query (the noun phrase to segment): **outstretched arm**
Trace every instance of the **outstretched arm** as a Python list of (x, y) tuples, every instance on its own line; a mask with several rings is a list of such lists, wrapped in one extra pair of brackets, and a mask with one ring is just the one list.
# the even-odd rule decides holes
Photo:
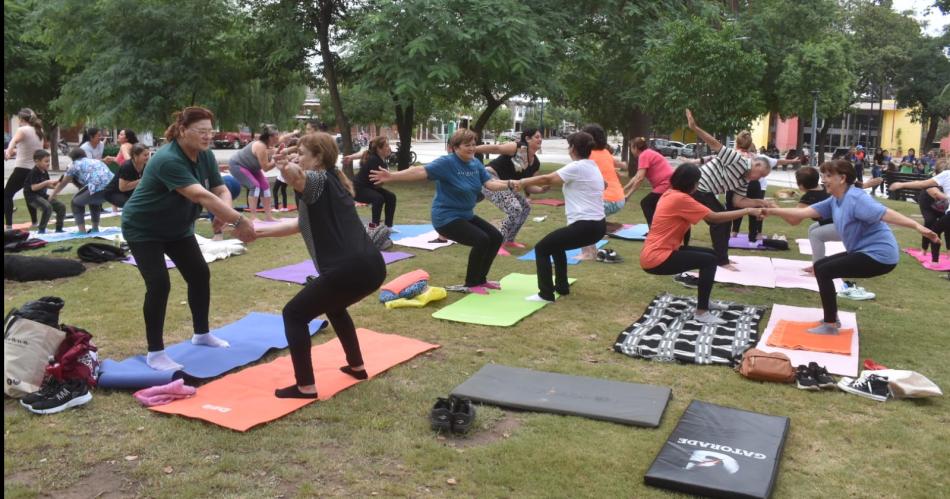
[(940, 186), (935, 179), (931, 178), (931, 179), (917, 181), (905, 182), (897, 182), (890, 184), (889, 188), (890, 190), (913, 189), (925, 189)]
[(690, 110), (686, 109), (686, 114), (688, 126), (697, 136), (700, 139), (708, 145), (714, 152), (718, 152), (723, 146), (718, 140), (707, 132), (699, 128)]
[(734, 193), (733, 198), (733, 205), (742, 208), (761, 208), (778, 207), (774, 202), (763, 199), (754, 199)]
[(739, 210), (734, 210), (722, 212), (711, 212), (702, 219), (711, 225), (713, 225), (731, 221), (737, 219), (741, 218), (747, 215), (759, 217), (762, 217), (764, 211), (760, 208), (744, 208)]
[(522, 179), (519, 181), (522, 189), (526, 189), (533, 186), (548, 187), (556, 185), (563, 185), (563, 179), (555, 172), (543, 175), (538, 175)]
[(769, 208), (763, 209), (763, 216), (777, 216), (783, 219), (791, 225), (797, 225), (806, 219), (820, 218), (818, 211), (811, 207), (807, 207), (803, 208)]
[(516, 154), (518, 146), (518, 142), (509, 142), (502, 144), (483, 144), (476, 146), (475, 151), (478, 154), (491, 154), (512, 156)]
[(629, 198), (641, 185), (645, 178), (646, 171), (645, 169), (641, 169), (637, 171), (637, 172), (633, 179), (632, 179), (624, 186), (625, 198)]
[(887, 208), (887, 210), (882, 218), (883, 221), (889, 224), (900, 226), (916, 230), (918, 233), (934, 242), (939, 243), (941, 238), (933, 231), (923, 226), (917, 222), (899, 213), (892, 209)]
[(380, 169), (372, 170), (369, 174), (370, 179), (377, 185), (381, 185), (385, 183), (394, 182), (407, 182), (425, 180), (429, 177), (424, 166), (419, 166), (396, 172), (391, 172), (385, 169)]

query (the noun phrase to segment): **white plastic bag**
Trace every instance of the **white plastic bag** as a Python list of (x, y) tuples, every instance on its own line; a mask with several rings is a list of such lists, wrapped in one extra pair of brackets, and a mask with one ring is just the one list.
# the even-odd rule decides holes
[(17, 399), (39, 390), (44, 376), (49, 357), (55, 354), (66, 335), (63, 331), (26, 318), (16, 317), (6, 324), (4, 339), (4, 393)]

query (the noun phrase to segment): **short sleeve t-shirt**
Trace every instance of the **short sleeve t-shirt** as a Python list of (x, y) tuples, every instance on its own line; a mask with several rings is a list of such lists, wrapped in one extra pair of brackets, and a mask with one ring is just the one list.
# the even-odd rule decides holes
[(442, 227), (457, 219), (470, 220), (474, 217), (474, 209), (483, 184), (491, 179), (483, 164), (476, 158), (464, 163), (455, 153), (438, 158), (424, 167), (426, 171), (428, 179), (436, 182), (436, 190), (431, 209), (431, 217), (434, 228)]
[[(950, 170), (946, 170), (932, 178), (938, 183), (938, 184), (942, 189), (944, 193), (950, 194)], [(949, 206), (945, 213), (950, 213), (950, 208)]]
[(588, 159), (582, 159), (569, 163), (555, 172), (564, 182), (563, 191), (565, 203), (565, 210), (568, 224), (584, 220), (597, 221), (605, 219), (605, 215), (603, 199), (604, 183), (600, 170), (594, 162)]
[[(819, 190), (810, 190), (805, 192), (801, 197), (799, 201), (800, 204), (813, 205), (826, 199), (831, 196), (823, 189)], [(827, 225), (833, 222), (830, 218), (819, 218), (821, 219), (816, 219), (820, 225)]]
[(197, 183), (209, 191), (223, 184), (216, 159), (210, 150), (198, 152), (197, 161), (192, 161), (182, 150), (176, 140), (162, 147), (152, 156), (143, 172), (142, 178), (122, 212), (122, 228), (124, 237), (129, 241), (141, 242), (154, 241), (176, 241), (194, 235), (194, 223), (202, 211), (202, 207), (179, 194), (176, 189)]
[[(119, 179), (129, 182), (139, 180), (141, 176), (131, 160), (127, 160), (120, 166), (114, 178), (110, 184), (108, 190), (115, 192), (122, 192), (119, 188)], [(126, 191), (130, 196), (134, 189), (131, 191)]]
[(94, 159), (100, 159), (103, 157), (104, 147), (104, 142), (100, 141), (98, 145), (94, 148), (89, 142), (85, 142), (79, 146), (85, 153), (87, 158)]
[(46, 181), (50, 179), (48, 172), (44, 171), (37, 167), (33, 167), (29, 173), (24, 183), (23, 192), (24, 190), (24, 198), (28, 200), (36, 198), (48, 199), (47, 188), (40, 189), (36, 191), (32, 190), (32, 186)]
[(848, 253), (863, 253), (883, 264), (897, 264), (899, 259), (899, 249), (895, 238), (889, 227), (881, 220), (888, 209), (874, 200), (862, 189), (850, 187), (840, 200), (832, 197), (811, 206), (824, 218), (832, 218)]
[(610, 202), (617, 202), (625, 200), (624, 192), (614, 165), (614, 159), (610, 152), (605, 149), (603, 150), (595, 150), (591, 151), (589, 159), (595, 162), (600, 171), (603, 178), (606, 183), (606, 187), (603, 193), (603, 201)]
[(113, 179), (114, 175), (107, 165), (100, 160), (87, 158), (80, 158), (74, 162), (66, 172), (66, 175), (74, 179), (87, 188), (91, 194), (106, 190), (108, 186)]
[(639, 153), (638, 160), (638, 170), (644, 170), (646, 176), (652, 187), (652, 193), (661, 194), (670, 188), (670, 180), (673, 170), (666, 158), (656, 151), (649, 148)]
[(534, 176), (540, 170), (540, 161), (536, 154), (533, 158), (533, 161), (528, 165), (519, 171), (518, 167), (515, 162), (513, 156), (501, 155), (491, 161), (488, 166), (495, 170), (500, 180), (518, 180)]
[(691, 226), (699, 222), (712, 211), (688, 194), (674, 189), (669, 189), (660, 197), (649, 233), (641, 251), (640, 264), (643, 269), (652, 269), (664, 263), (674, 251), (682, 245), (684, 236)]
[(700, 167), (702, 175), (698, 187), (698, 191), (719, 195), (732, 191), (743, 196), (747, 195), (748, 182), (746, 176), (751, 167), (747, 158), (743, 157), (741, 153), (728, 147), (722, 147), (714, 157)]

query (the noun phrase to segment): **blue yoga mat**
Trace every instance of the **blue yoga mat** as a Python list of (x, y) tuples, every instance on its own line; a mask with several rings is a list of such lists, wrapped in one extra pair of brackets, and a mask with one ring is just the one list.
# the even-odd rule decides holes
[(434, 227), (430, 224), (418, 224), (414, 225), (394, 225), (394, 229), (399, 232), (391, 234), (391, 238), (394, 242), (404, 238), (415, 237), (434, 230)]
[[(581, 250), (579, 247), (578, 249), (570, 250), (566, 252), (567, 258), (567, 263), (570, 265), (575, 265), (581, 262), (573, 257), (581, 255)], [(518, 260), (535, 261), (536, 257), (534, 248), (527, 253), (518, 258)], [(607, 240), (601, 240), (596, 243), (596, 247), (600, 248), (607, 244)]]
[[(187, 376), (202, 379), (215, 377), (259, 359), (271, 349), (282, 349), (288, 346), (284, 332), (283, 321), (281, 315), (252, 312), (240, 320), (211, 331), (218, 337), (231, 343), (229, 348), (217, 348), (193, 345), (190, 339), (167, 348), (166, 352), (175, 361), (184, 366), (183, 370), (156, 371), (148, 366), (143, 355), (131, 357), (120, 362), (110, 359), (104, 360), (100, 367), (98, 387), (116, 389), (137, 389), (166, 384), (176, 379)], [(327, 326), (327, 321), (315, 320), (310, 323), (311, 335)]]
[(611, 237), (628, 240), (645, 240), (649, 230), (648, 226), (645, 224), (639, 224), (628, 227), (625, 227), (615, 232), (608, 234)]
[(102, 228), (99, 232), (89, 233), (82, 233), (69, 231), (60, 233), (50, 232), (43, 234), (32, 233), (31, 236), (45, 241), (51, 243), (84, 238), (93, 238), (103, 236), (121, 235), (121, 228), (117, 227), (108, 227)]

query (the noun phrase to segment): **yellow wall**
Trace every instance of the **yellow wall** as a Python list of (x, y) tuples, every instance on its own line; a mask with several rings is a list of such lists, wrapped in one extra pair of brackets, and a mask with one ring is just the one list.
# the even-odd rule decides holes
[[(899, 109), (897, 110), (885, 110), (883, 122), (881, 142), (881, 147), (888, 150), (893, 154), (900, 147), (901, 147), (906, 154), (908, 148), (913, 148), (918, 151), (923, 132), (922, 125), (911, 120), (910, 109)], [(900, 131), (900, 146), (898, 144), (898, 131)]]
[(680, 128), (671, 132), (669, 136), (671, 140), (682, 142), (686, 144), (691, 143), (697, 142), (698, 139), (693, 131), (686, 128)]
[(769, 124), (769, 114), (766, 114), (761, 117), (752, 123), (750, 130), (754, 144), (757, 149), (761, 147), (768, 147), (769, 141), (769, 132), (768, 128)]

